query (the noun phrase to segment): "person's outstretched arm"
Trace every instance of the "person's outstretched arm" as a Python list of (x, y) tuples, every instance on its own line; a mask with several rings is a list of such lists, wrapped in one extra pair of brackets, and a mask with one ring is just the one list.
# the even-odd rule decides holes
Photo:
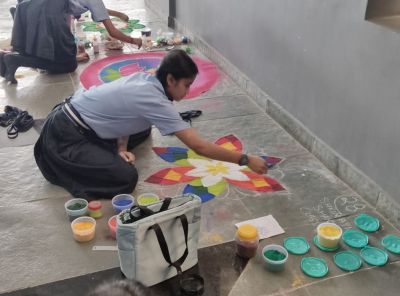
[[(219, 146), (200, 137), (200, 136), (194, 128), (190, 128), (175, 133), (176, 136), (187, 146), (198, 154), (209, 158), (221, 161), (229, 162), (238, 164), (240, 157), (241, 159), (242, 153), (240, 152), (227, 150)], [(261, 174), (266, 174), (268, 169), (266, 161), (260, 157), (251, 155), (248, 155), (249, 162), (247, 166), (256, 173)]]
[(125, 34), (120, 31), (115, 27), (110, 19), (107, 19), (102, 21), (108, 33), (111, 37), (119, 40), (125, 42), (137, 45), (139, 49), (142, 45), (142, 39), (140, 38), (133, 38)]
[(126, 22), (130, 21), (129, 20), (129, 17), (125, 14), (121, 12), (109, 9), (107, 9), (108, 14), (111, 16), (117, 17), (118, 18)]

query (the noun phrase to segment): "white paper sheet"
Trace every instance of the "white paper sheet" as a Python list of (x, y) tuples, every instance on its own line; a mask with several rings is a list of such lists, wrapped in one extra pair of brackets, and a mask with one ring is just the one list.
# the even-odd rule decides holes
[(261, 217), (254, 219), (241, 222), (235, 224), (235, 227), (239, 228), (238, 227), (244, 224), (250, 224), (254, 226), (258, 229), (259, 237), (261, 239), (263, 239), (285, 233), (284, 229), (283, 229), (272, 215), (268, 215), (268, 216)]

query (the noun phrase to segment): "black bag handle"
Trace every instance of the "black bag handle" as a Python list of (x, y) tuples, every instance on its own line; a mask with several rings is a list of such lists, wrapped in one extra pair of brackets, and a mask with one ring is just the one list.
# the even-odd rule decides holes
[[(168, 209), (170, 204), (172, 200), (172, 198), (168, 197), (164, 199), (162, 204), (159, 210), (158, 211), (154, 211), (145, 206), (140, 206), (134, 205), (130, 208), (129, 212), (130, 218), (134, 221), (138, 220), (138, 218), (141, 219), (145, 217), (147, 217), (157, 213), (162, 212)], [(132, 215), (132, 210), (138, 209), (137, 208), (141, 209), (140, 210), (140, 217), (136, 217)]]
[(173, 266), (176, 268), (178, 275), (182, 275), (182, 271), (181, 266), (186, 259), (188, 255), (188, 223), (187, 218), (185, 214), (181, 214), (183, 215), (177, 217), (177, 219), (180, 219), (183, 229), (185, 238), (185, 242), (186, 248), (183, 254), (179, 259), (174, 262), (171, 261), (171, 259), (168, 246), (162, 231), (161, 228), (158, 223), (156, 223), (152, 226), (149, 228), (154, 230), (160, 247), (164, 258), (169, 264), (169, 266)]

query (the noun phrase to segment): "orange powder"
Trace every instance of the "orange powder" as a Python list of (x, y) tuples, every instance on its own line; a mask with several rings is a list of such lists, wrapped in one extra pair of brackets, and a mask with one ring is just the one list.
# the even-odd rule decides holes
[(93, 227), (93, 223), (89, 222), (79, 222), (74, 224), (73, 225), (73, 229), (77, 231), (82, 231), (91, 229)]

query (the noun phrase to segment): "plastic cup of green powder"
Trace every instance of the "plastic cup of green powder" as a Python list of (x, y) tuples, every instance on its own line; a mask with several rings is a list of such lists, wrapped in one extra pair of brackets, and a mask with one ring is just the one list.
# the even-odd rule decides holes
[(288, 253), (286, 249), (282, 246), (273, 244), (265, 246), (262, 250), (262, 256), (264, 260), (266, 269), (274, 272), (283, 270), (286, 262), (288, 258)]
[(72, 198), (65, 203), (65, 209), (69, 219), (71, 221), (79, 217), (87, 215), (88, 209), (88, 204), (87, 200), (79, 198)]

